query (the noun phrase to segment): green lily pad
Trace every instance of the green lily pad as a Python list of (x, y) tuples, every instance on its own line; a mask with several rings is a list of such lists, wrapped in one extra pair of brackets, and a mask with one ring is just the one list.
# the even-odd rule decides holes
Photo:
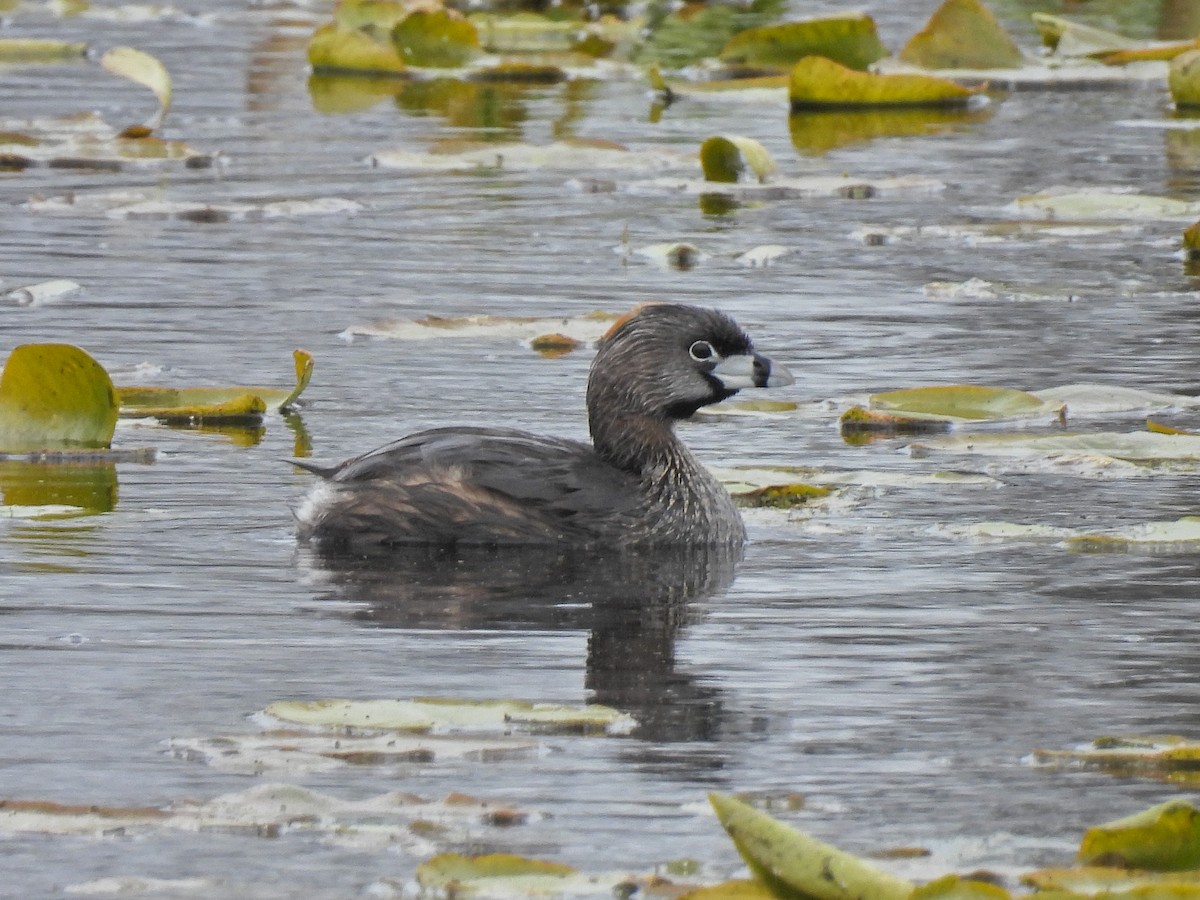
[(1194, 219), (1200, 216), (1200, 203), (1164, 197), (1106, 190), (1087, 191), (1049, 191), (1044, 193), (1019, 197), (1011, 207), (1013, 212), (1021, 216), (1067, 221), (1111, 220), (1126, 222), (1131, 220)]
[(1023, 55), (1007, 32), (987, 7), (977, 0), (946, 0), (935, 12), (922, 31), (913, 36), (898, 54), (899, 60), (928, 69), (986, 69), (1019, 67), (1023, 61)]
[(529, 703), (521, 701), (471, 701), (435, 698), (420, 698), (411, 700), (353, 700), (284, 701), (273, 703), (264, 711), (267, 716), (296, 724), (329, 728), (373, 731), (436, 732), (504, 732), (516, 728), (537, 732), (576, 733), (621, 733), (633, 726), (632, 718), (618, 710), (598, 705), (576, 707)]
[(1054, 405), (1033, 394), (1013, 389), (971, 385), (951, 385), (897, 390), (872, 395), (869, 400), (871, 409), (884, 411), (899, 416), (934, 417), (946, 420), (986, 420), (991, 421), (1037, 415), (1049, 412), (1057, 412), (1062, 408), (1051, 409)]
[(442, 68), (460, 67), (470, 61), (480, 50), (479, 36), (474, 24), (451, 10), (424, 10), (418, 9), (408, 15), (393, 28), (391, 35), (394, 46), (405, 63), (412, 66)]
[(1200, 866), (1200, 811), (1187, 801), (1176, 798), (1130, 816), (1088, 829), (1081, 843), (1078, 857), (1081, 864), (1112, 865), (1156, 871), (1177, 871)]
[[(1200, 784), (1200, 742), (1176, 735), (1153, 736), (1106, 736), (1095, 739), (1090, 745), (1078, 749), (1064, 750), (1034, 750), (1033, 759), (1039, 765), (1095, 769), (1120, 777), (1147, 777), (1174, 783)], [(1065, 889), (1082, 890), (1076, 886), (1062, 885)], [(1122, 870), (1121, 875), (1127, 877), (1128, 873)]]
[(1037, 889), (1039, 893), (1049, 891), (1070, 893), (1087, 897), (1101, 895), (1112, 900), (1136, 900), (1197, 900), (1200, 896), (1200, 872), (1190, 871), (1171, 873), (1144, 872), (1104, 866), (1081, 866), (1073, 868), (1049, 868), (1026, 873), (1021, 877), (1021, 882)]
[(161, 105), (155, 115), (143, 127), (146, 132), (129, 135), (143, 137), (160, 127), (170, 107), (172, 98), (172, 83), (169, 73), (165, 67), (156, 57), (131, 47), (120, 46), (109, 49), (100, 59), (101, 65), (111, 73), (128, 79), (150, 89)]
[(754, 139), (740, 136), (713, 136), (704, 141), (699, 152), (700, 159), (705, 179), (713, 182), (736, 183), (745, 175), (751, 175), (761, 183), (775, 172), (775, 163), (764, 146)]
[(761, 508), (790, 509), (804, 506), (815, 500), (825, 498), (833, 492), (833, 488), (826, 486), (819, 486), (801, 483), (771, 485), (735, 494), (734, 499), (738, 506), (749, 508)]
[(1095, 56), (1136, 47), (1138, 42), (1129, 37), (1069, 20), (1065, 18), (1035, 11), (1031, 16), (1044, 45), (1060, 56)]
[(789, 82), (789, 97), (792, 110), (904, 106), (965, 106), (982, 88), (968, 89), (948, 80), (920, 74), (899, 74), (881, 75), (855, 71), (822, 57), (811, 56), (799, 61), (792, 69)]
[(786, 5), (780, 0), (752, 0), (747, 4), (692, 3), (675, 10), (665, 3), (652, 5), (645, 25), (650, 36), (633, 51), (632, 62), (643, 65), (658, 64), (670, 69), (677, 69), (710, 57), (716, 57), (735, 35), (747, 29), (766, 25), (777, 19)]
[(754, 880), (732, 880), (717, 884), (703, 887), (688, 892), (682, 895), (678, 900), (778, 900), (779, 895), (761, 882)]
[(183, 423), (216, 422), (235, 423), (256, 420), (269, 408), (283, 412), (293, 407), (311, 379), (314, 363), (311, 353), (297, 349), (293, 354), (297, 384), (290, 390), (266, 387), (204, 387), (198, 388), (120, 387), (116, 389), (122, 416), (151, 417)]
[(380, 32), (387, 32), (410, 13), (411, 8), (408, 4), (391, 0), (340, 0), (334, 7), (333, 12), (335, 23), (344, 30), (374, 30)]
[(316, 29), (310, 39), (307, 51), (308, 60), (314, 72), (358, 73), (371, 74), (404, 74), (408, 67), (389, 39), (377, 37), (367, 31), (341, 28), (332, 22)]
[(866, 14), (847, 15), (749, 28), (733, 36), (720, 51), (720, 59), (727, 63), (752, 67), (789, 67), (806, 56), (815, 55), (827, 58), (853, 69), (862, 70), (886, 55), (887, 51), (878, 37), (874, 20)]
[(1009, 900), (1012, 895), (999, 885), (949, 874), (918, 886), (912, 891), (911, 900)]
[(1193, 49), (1176, 56), (1171, 62), (1168, 75), (1168, 82), (1172, 97), (1177, 107), (1184, 108), (1200, 107), (1200, 49)]
[(0, 379), (0, 452), (17, 453), (49, 448), (108, 448), (115, 429), (117, 408), (114, 387), (106, 371), (86, 352), (75, 346), (63, 344), (29, 344), (16, 347), (9, 356)]
[(9, 38), (0, 40), (0, 64), (40, 64), (53, 62), (82, 60), (89, 46), (85, 43), (60, 41), (47, 39)]
[(811, 900), (908, 900), (914, 889), (914, 884), (891, 875), (852, 855), (803, 833), (731, 796), (713, 793), (708, 796), (718, 818), (755, 876), (780, 897), (805, 897)]

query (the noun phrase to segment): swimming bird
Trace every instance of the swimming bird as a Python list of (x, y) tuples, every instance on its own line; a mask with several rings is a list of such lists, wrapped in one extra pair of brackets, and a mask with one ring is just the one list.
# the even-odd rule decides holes
[(619, 320), (601, 340), (588, 377), (586, 400), (591, 444), (498, 427), (446, 427), (419, 432), (329, 468), (296, 460), (296, 464), (322, 477), (296, 514), (299, 538), (324, 550), (362, 553), (390, 546), (420, 545), (455, 546), (552, 545), (614, 549), (636, 546), (739, 545), (746, 539), (741, 517), (726, 489), (688, 450), (674, 432), (673, 423), (747, 388), (772, 387), (794, 383), (787, 369), (754, 351), (751, 340), (732, 319), (718, 311), (683, 305), (648, 304)]

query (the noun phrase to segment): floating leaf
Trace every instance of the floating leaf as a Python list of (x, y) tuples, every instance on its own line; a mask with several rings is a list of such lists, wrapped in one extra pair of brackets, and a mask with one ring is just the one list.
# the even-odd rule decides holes
[(1172, 198), (1100, 189), (1089, 191), (1052, 191), (1020, 197), (1009, 208), (1017, 215), (1067, 221), (1112, 220), (1126, 222), (1130, 220), (1193, 219), (1200, 215), (1200, 204)]
[(998, 885), (973, 879), (963, 878), (957, 875), (950, 874), (918, 886), (912, 891), (911, 900), (1008, 900), (1011, 896), (1009, 892)]
[(116, 389), (122, 416), (173, 418), (181, 420), (237, 422), (237, 417), (260, 418), (267, 408), (285, 411), (293, 406), (311, 379), (314, 363), (311, 353), (297, 349), (293, 354), (297, 383), (291, 390), (267, 387), (202, 387), (198, 388), (120, 387)]
[(408, 68), (390, 39), (378, 38), (364, 31), (343, 29), (332, 23), (317, 28), (310, 39), (307, 51), (308, 61), (314, 72), (332, 72), (377, 74), (382, 73), (402, 74)]
[(1033, 756), (1035, 763), (1059, 767), (1068, 765), (1101, 770), (1120, 777), (1139, 776), (1174, 782), (1193, 783), (1200, 782), (1200, 742), (1175, 735), (1156, 736), (1107, 736), (1095, 739), (1089, 746), (1073, 750), (1035, 750)]
[(631, 718), (617, 710), (598, 705), (576, 707), (529, 703), (521, 701), (467, 701), (433, 698), (420, 698), (412, 700), (353, 700), (284, 701), (273, 703), (264, 711), (266, 715), (291, 723), (328, 728), (417, 732), (441, 731), (470, 732), (505, 731), (513, 727), (542, 732), (618, 733), (628, 730), (633, 723)]
[(731, 796), (711, 793), (709, 799), (720, 821), (753, 873), (779, 896), (800, 896), (817, 900), (907, 900), (915, 887), (910, 883), (895, 877), (850, 854), (801, 832)]
[(776, 0), (753, 0), (747, 4), (735, 6), (727, 4), (706, 4), (686, 5), (660, 18), (655, 16), (646, 24), (650, 37), (635, 50), (632, 61), (642, 65), (659, 64), (668, 68), (679, 68), (706, 58), (717, 56), (734, 35), (749, 28), (765, 25), (776, 19), (784, 5)]
[(88, 48), (87, 43), (69, 42), (45, 39), (9, 38), (0, 40), (0, 65), (9, 64), (46, 63), (82, 59)]
[(408, 4), (391, 0), (340, 0), (334, 7), (333, 13), (336, 24), (345, 30), (375, 30), (381, 32), (389, 31), (410, 12), (411, 8)]
[(1171, 61), (1183, 54), (1196, 49), (1200, 49), (1200, 39), (1178, 43), (1170, 43), (1126, 50), (1116, 51), (1099, 57), (1101, 62), (1105, 65), (1111, 66), (1124, 65), (1136, 62), (1147, 61)]
[(16, 347), (9, 356), (0, 379), (0, 452), (26, 452), (45, 448), (70, 446), (104, 448), (110, 445), (116, 422), (116, 403), (113, 384), (104, 368), (80, 348), (64, 344), (29, 344)]
[(958, 419), (973, 420), (996, 420), (1037, 415), (1049, 412), (1059, 413), (1061, 407), (1047, 402), (1037, 395), (1013, 389), (970, 385), (951, 385), (898, 390), (871, 395), (870, 404), (872, 409), (887, 411), (897, 415), (932, 416), (950, 420)]
[(950, 430), (952, 424), (944, 418), (921, 415), (892, 414), (870, 410), (860, 406), (854, 406), (843, 413), (839, 418), (839, 428), (849, 443), (864, 443), (860, 436), (869, 435), (888, 436), (892, 435), (937, 433)]
[(1165, 411), (1179, 409), (1194, 409), (1200, 407), (1200, 398), (1187, 395), (1163, 393), (1103, 384), (1078, 383), (1036, 391), (1034, 395), (1048, 403), (1065, 405), (1072, 420), (1087, 417), (1109, 417), (1115, 413), (1131, 413), (1141, 415), (1153, 411)]
[(1130, 816), (1087, 829), (1081, 843), (1078, 858), (1083, 864), (1100, 864), (1163, 871), (1185, 870), (1200, 865), (1200, 811), (1185, 800), (1178, 799), (1165, 802)]
[(979, 0), (945, 0), (928, 21), (924, 29), (912, 37), (898, 54), (899, 60), (928, 69), (986, 69), (1019, 67), (1023, 61), (1022, 53), (996, 18)]
[(1195, 258), (1200, 256), (1200, 222), (1196, 222), (1185, 230), (1183, 234), (1183, 246), (1189, 258)]
[(511, 890), (520, 890), (525, 893), (553, 891), (565, 878), (577, 874), (577, 870), (565, 864), (530, 859), (509, 854), (490, 854), (478, 856), (466, 856), (455, 853), (445, 853), (419, 864), (416, 873), (417, 882), (423, 890), (445, 890), (457, 896), (462, 889), (470, 892), (471, 882), (492, 882), (499, 880), (506, 882)]
[(82, 290), (82, 285), (67, 279), (56, 279), (12, 289), (0, 295), (0, 305), (12, 305), (24, 307), (39, 307), (74, 295)]
[(1048, 14), (1034, 12), (1032, 18), (1044, 44), (1060, 56), (1087, 56), (1100, 55), (1136, 47), (1138, 42), (1125, 36)]
[(481, 339), (512, 341), (531, 341), (551, 330), (584, 343), (592, 342), (600, 338), (618, 317), (612, 313), (597, 311), (585, 315), (566, 318), (519, 316), (500, 316), (484, 314), (450, 317), (433, 315), (414, 320), (395, 320), (348, 328), (339, 335), (345, 339), (366, 337), (402, 340)]
[(539, 335), (530, 341), (530, 348), (536, 352), (548, 358), (557, 358), (565, 355), (582, 346), (582, 342), (570, 336), (560, 333)]
[(1171, 62), (1168, 75), (1168, 82), (1172, 97), (1177, 107), (1184, 108), (1200, 107), (1200, 50), (1190, 50), (1175, 57)]
[(818, 486), (800, 483), (772, 485), (733, 495), (737, 505), (748, 508), (792, 509), (806, 505), (813, 501), (827, 497), (833, 492), (832, 488), (825, 486)]
[(183, 404), (165, 407), (139, 406), (134, 413), (127, 409), (122, 409), (122, 415), (155, 418), (164, 425), (198, 426), (203, 425), (255, 425), (260, 423), (266, 410), (266, 404), (261, 398), (253, 394), (242, 394), (224, 401), (204, 404)]
[(533, 12), (521, 12), (509, 15), (501, 15), (486, 12), (469, 15), (468, 19), (476, 29), (481, 47), (488, 52), (499, 54), (561, 53), (571, 50), (579, 39), (582, 24), (576, 20), (551, 19)]
[(479, 36), (474, 25), (457, 13), (447, 9), (429, 10), (417, 9), (396, 25), (391, 34), (393, 43), (404, 62), (411, 66), (444, 68), (461, 66), (467, 63), (480, 51)]
[(866, 14), (845, 15), (750, 28), (732, 37), (720, 52), (720, 58), (727, 63), (752, 67), (789, 67), (804, 57), (812, 55), (825, 57), (853, 69), (862, 70), (888, 54), (879, 39), (874, 20)]
[(569, 76), (565, 70), (554, 65), (525, 62), (505, 62), (500, 64), (474, 69), (465, 76), (469, 81), (483, 83), (546, 84), (555, 84), (568, 80)]
[(792, 69), (789, 84), (789, 97), (792, 111), (854, 107), (921, 106), (964, 106), (983, 89), (967, 89), (947, 80), (926, 75), (912, 74), (879, 75), (854, 71), (822, 57), (810, 56), (797, 63)]
[(1034, 887), (1040, 892), (1049, 891), (1088, 896), (1100, 895), (1111, 898), (1121, 897), (1125, 900), (1159, 898), (1163, 900), (1197, 900), (1200, 896), (1200, 872), (1163, 873), (1136, 871), (1104, 866), (1081, 866), (1069, 869), (1044, 869), (1026, 873), (1020, 878), (1023, 883)]
[(740, 136), (713, 136), (704, 141), (699, 152), (705, 180), (717, 182), (736, 183), (745, 175), (752, 175), (762, 184), (775, 170), (775, 163), (764, 146), (754, 139)]
[(760, 881), (752, 880), (732, 880), (690, 891), (682, 895), (678, 900), (778, 900), (779, 895), (774, 892)]
[[(170, 75), (163, 65), (156, 57), (131, 47), (118, 46), (110, 49), (100, 59), (101, 65), (110, 73), (129, 79), (150, 89), (160, 103), (159, 111), (145, 124), (146, 134), (160, 127), (171, 105), (172, 87)], [(147, 136), (141, 133), (132, 136)]]

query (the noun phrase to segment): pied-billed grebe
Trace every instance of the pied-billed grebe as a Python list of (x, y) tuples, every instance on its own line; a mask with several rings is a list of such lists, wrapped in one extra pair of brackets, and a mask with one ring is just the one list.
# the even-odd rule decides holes
[(603, 337), (590, 371), (586, 397), (592, 445), (504, 428), (441, 428), (420, 432), (330, 468), (296, 463), (324, 478), (297, 512), (299, 537), (324, 549), (363, 552), (389, 545), (479, 545), (552, 544), (614, 548), (638, 545), (738, 545), (746, 539), (742, 520), (727, 491), (675, 436), (672, 423), (746, 388), (792, 384), (791, 373), (753, 350), (750, 339), (727, 315), (690, 306), (655, 304), (641, 307), (620, 321)]

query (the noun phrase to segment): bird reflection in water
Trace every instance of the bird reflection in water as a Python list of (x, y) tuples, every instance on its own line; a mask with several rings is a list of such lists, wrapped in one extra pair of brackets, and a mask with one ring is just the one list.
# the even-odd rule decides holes
[(319, 570), (332, 598), (357, 606), (351, 617), (367, 626), (382, 628), (517, 631), (586, 631), (588, 635), (585, 682), (591, 701), (630, 713), (639, 722), (633, 736), (652, 741), (672, 742), (712, 740), (719, 727), (722, 708), (718, 689), (677, 668), (674, 646), (682, 631), (696, 619), (695, 601), (723, 593), (732, 582), (742, 551), (740, 546), (647, 547), (610, 553), (558, 547), (448, 548), (418, 546), (391, 549), (386, 556), (349, 557), (303, 548), (308, 566)]

